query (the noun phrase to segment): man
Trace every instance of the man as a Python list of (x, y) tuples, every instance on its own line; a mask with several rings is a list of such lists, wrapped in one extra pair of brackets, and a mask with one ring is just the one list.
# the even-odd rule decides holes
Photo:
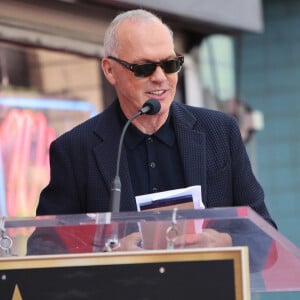
[(249, 205), (270, 223), (275, 226), (265, 206), (263, 190), (253, 175), (248, 157), (240, 135), (239, 129), (234, 119), (223, 113), (200, 108), (196, 108), (173, 102), (179, 73), (183, 62), (183, 57), (176, 53), (171, 30), (159, 18), (144, 10), (134, 10), (119, 15), (113, 20), (106, 33), (104, 41), (105, 56), (102, 60), (102, 69), (107, 79), (115, 88), (118, 99), (102, 113), (78, 126), (60, 137), (52, 143), (50, 151), (51, 177), (49, 185), (42, 191), (37, 211), (37, 215), (50, 214), (69, 214), (108, 211), (111, 183), (115, 175), (117, 151), (121, 132), (126, 120), (139, 111), (145, 102), (150, 98), (158, 100), (161, 105), (160, 111), (154, 115), (142, 115), (135, 119), (127, 131), (121, 159), (120, 176), (122, 182), (121, 211), (136, 210), (135, 197), (137, 195), (201, 184), (203, 204), (207, 207), (238, 206)]

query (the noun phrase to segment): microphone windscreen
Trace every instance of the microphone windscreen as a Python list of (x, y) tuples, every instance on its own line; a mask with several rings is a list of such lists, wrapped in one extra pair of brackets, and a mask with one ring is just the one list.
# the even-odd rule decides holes
[(149, 99), (144, 103), (143, 108), (147, 108), (147, 110), (143, 110), (145, 114), (152, 115), (153, 115), (159, 112), (161, 108), (161, 105), (159, 101), (155, 99)]

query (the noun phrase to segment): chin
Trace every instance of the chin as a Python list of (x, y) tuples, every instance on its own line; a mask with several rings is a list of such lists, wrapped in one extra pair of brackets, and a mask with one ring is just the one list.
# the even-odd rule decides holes
[(168, 100), (170, 99), (163, 101), (160, 102), (162, 107), (163, 108), (169, 110), (170, 107), (173, 101), (174, 100)]
[(170, 107), (172, 102), (168, 102), (168, 103), (161, 102), (161, 108), (159, 113), (160, 115), (167, 114), (169, 113)]

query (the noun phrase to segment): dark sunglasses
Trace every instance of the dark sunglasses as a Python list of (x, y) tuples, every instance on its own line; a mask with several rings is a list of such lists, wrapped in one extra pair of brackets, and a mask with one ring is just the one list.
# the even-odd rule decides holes
[(108, 58), (112, 59), (120, 64), (129, 70), (133, 72), (135, 76), (140, 78), (147, 77), (153, 74), (157, 67), (158, 66), (159, 66), (163, 69), (165, 73), (169, 74), (179, 72), (184, 62), (184, 58), (182, 55), (178, 55), (176, 58), (168, 60), (163, 60), (159, 62), (152, 62), (141, 64), (132, 64), (125, 61), (112, 56), (108, 56)]

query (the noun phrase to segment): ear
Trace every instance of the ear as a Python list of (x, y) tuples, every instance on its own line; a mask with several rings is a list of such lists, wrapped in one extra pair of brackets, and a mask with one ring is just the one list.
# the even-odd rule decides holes
[(111, 60), (107, 58), (103, 58), (101, 61), (101, 66), (104, 74), (106, 78), (109, 82), (110, 84), (115, 85), (115, 78), (112, 66), (112, 64)]

